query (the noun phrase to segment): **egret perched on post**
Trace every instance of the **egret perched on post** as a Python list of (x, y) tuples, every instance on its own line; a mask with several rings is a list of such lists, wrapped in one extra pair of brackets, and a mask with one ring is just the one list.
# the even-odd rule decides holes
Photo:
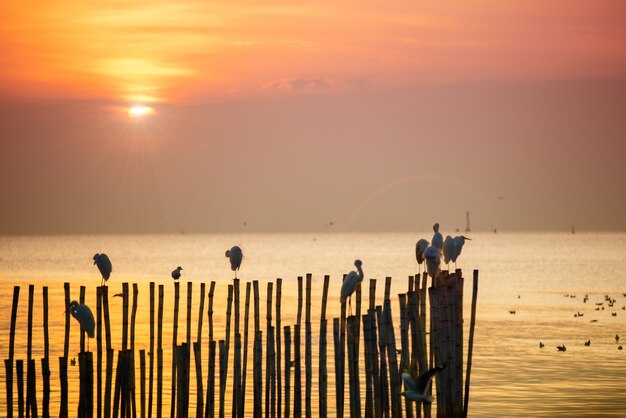
[(447, 235), (445, 240), (443, 244), (443, 249), (444, 263), (448, 266), (451, 260), (454, 256), (456, 252), (456, 241), (449, 235)]
[(76, 301), (72, 301), (69, 305), (69, 311), (72, 316), (78, 321), (81, 327), (87, 334), (89, 338), (94, 338), (95, 334), (95, 322), (94, 317), (89, 307), (84, 304), (80, 304)]
[(362, 268), (362, 261), (357, 259), (354, 263), (357, 269), (357, 272), (353, 271), (350, 271), (344, 280), (342, 285), (340, 298), (340, 302), (343, 303), (349, 298), (349, 303), (350, 315), (351, 313), (351, 296), (355, 291), (358, 284), (362, 281), (364, 276)]
[(434, 233), (433, 237), (431, 241), (431, 245), (439, 249), (440, 250), (442, 250), (444, 241), (442, 235), (439, 231), (439, 223), (435, 223), (433, 226)]
[(108, 256), (104, 253), (100, 253), (93, 256), (94, 264), (96, 264), (102, 276), (101, 286), (109, 279), (112, 271), (112, 265), (110, 260)]
[(416, 257), (418, 264), (418, 268), (421, 268), (421, 265), (424, 261), (424, 253), (426, 249), (429, 245), (428, 241), (424, 239), (420, 239), (416, 244), (415, 253), (416, 253)]
[(174, 270), (172, 271), (171, 275), (174, 280), (178, 280), (181, 276), (181, 270), (183, 270), (183, 268), (179, 266)]
[(424, 257), (426, 261), (426, 266), (428, 274), (434, 279), (438, 276), (440, 271), (441, 253), (440, 249), (432, 245), (429, 245), (424, 252)]
[(458, 257), (459, 257), (465, 242), (465, 240), (471, 240), (471, 239), (462, 235), (454, 237), (455, 249), (455, 250), (452, 257), (451, 256), (451, 261), (455, 263), (455, 270), (456, 268), (456, 261)]
[(427, 395), (427, 392), (432, 383), (432, 379), (445, 368), (442, 366), (437, 366), (420, 375), (417, 379), (414, 379), (412, 375), (406, 370), (402, 373), (402, 378), (404, 383), (405, 391), (401, 393), (405, 398), (414, 401), (421, 401), (431, 403), (434, 401), (434, 397)]
[(237, 270), (239, 270), (242, 261), (243, 255), (241, 248), (237, 246), (233, 246), (230, 250), (225, 251), (225, 256), (230, 259), (231, 270), (235, 272), (235, 278), (237, 278)]

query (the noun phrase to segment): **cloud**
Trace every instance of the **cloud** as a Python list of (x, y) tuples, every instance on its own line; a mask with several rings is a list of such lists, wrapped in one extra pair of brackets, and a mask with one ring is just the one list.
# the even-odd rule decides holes
[(334, 84), (331, 80), (320, 78), (291, 78), (289, 79), (283, 79), (269, 83), (264, 87), (275, 90), (296, 91), (314, 91), (328, 89)]

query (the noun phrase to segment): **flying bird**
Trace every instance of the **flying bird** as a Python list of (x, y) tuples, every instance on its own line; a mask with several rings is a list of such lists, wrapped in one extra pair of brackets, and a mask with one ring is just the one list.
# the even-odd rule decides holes
[(427, 395), (427, 392), (432, 383), (432, 379), (445, 368), (442, 366), (437, 366), (420, 375), (416, 380), (413, 377), (406, 369), (402, 374), (405, 390), (402, 394), (405, 398), (414, 401), (421, 401), (431, 403), (434, 401), (434, 397)]
[(356, 290), (358, 284), (362, 281), (364, 276), (362, 268), (362, 261), (357, 259), (353, 262), (357, 269), (357, 272), (351, 271), (347, 275), (343, 282), (341, 290), (340, 299), (340, 303), (345, 303), (346, 299), (350, 298), (349, 300), (350, 314), (351, 312), (351, 296)]
[(174, 280), (178, 280), (181, 276), (181, 270), (183, 270), (183, 268), (179, 266), (174, 270), (172, 271), (171, 275)]
[(416, 258), (418, 263), (418, 267), (422, 268), (421, 267), (421, 264), (425, 261), (424, 257), (424, 253), (426, 249), (429, 245), (428, 241), (424, 239), (420, 239), (416, 244), (415, 250)]
[(102, 276), (101, 286), (109, 279), (112, 271), (112, 265), (110, 260), (108, 256), (104, 253), (100, 253), (93, 256), (94, 263), (98, 268)]
[(89, 307), (84, 304), (80, 304), (76, 301), (72, 301), (69, 305), (69, 311), (72, 316), (78, 321), (81, 327), (87, 334), (90, 338), (94, 338), (95, 334), (95, 322), (94, 317)]
[(237, 276), (237, 272), (241, 265), (243, 254), (241, 248), (237, 246), (234, 246), (230, 250), (225, 251), (225, 256), (230, 259), (231, 270), (235, 272), (235, 279)]

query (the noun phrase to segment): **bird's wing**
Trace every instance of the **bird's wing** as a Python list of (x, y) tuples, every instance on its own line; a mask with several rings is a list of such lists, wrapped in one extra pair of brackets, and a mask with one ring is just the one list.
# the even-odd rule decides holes
[(421, 393), (425, 393), (428, 389), (431, 384), (432, 379), (443, 370), (443, 366), (438, 366), (431, 369), (424, 373), (419, 376), (416, 382), (417, 390)]
[(409, 372), (405, 370), (402, 374), (402, 379), (404, 383), (406, 392), (407, 391), (414, 392), (417, 390), (417, 386), (415, 381), (412, 376)]

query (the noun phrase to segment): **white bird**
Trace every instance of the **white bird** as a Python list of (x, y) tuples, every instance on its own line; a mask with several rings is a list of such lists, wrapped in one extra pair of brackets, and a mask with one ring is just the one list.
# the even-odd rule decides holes
[(231, 269), (233, 271), (235, 271), (235, 279), (237, 276), (237, 270), (239, 270), (242, 261), (243, 255), (241, 248), (237, 246), (234, 246), (230, 250), (225, 251), (225, 256), (230, 259)]
[(174, 280), (178, 280), (181, 276), (181, 270), (183, 270), (183, 268), (179, 266), (174, 270), (172, 271), (171, 275)]
[(456, 261), (458, 257), (459, 257), (465, 242), (465, 240), (471, 240), (471, 239), (462, 235), (454, 237), (455, 249), (453, 256), (451, 257), (451, 261), (455, 263), (455, 270), (456, 268)]
[(448, 266), (451, 260), (455, 256), (456, 252), (456, 243), (455, 239), (448, 235), (445, 240), (443, 244), (443, 248), (444, 263)]
[(444, 241), (442, 235), (439, 231), (439, 223), (435, 223), (433, 226), (434, 233), (433, 237), (431, 241), (431, 244), (440, 250), (442, 250)]
[(436, 247), (432, 245), (429, 245), (424, 252), (424, 257), (426, 261), (426, 266), (428, 274), (434, 279), (439, 275), (440, 269), (441, 255), (441, 251)]
[(72, 301), (69, 305), (69, 311), (72, 316), (78, 321), (81, 327), (87, 334), (89, 338), (94, 338), (95, 334), (95, 322), (94, 317), (89, 307), (84, 304), (80, 304), (76, 301)]
[(418, 267), (421, 267), (421, 265), (424, 261), (424, 252), (429, 245), (428, 241), (424, 239), (420, 239), (416, 244), (415, 250), (417, 262), (418, 262)]
[(103, 253), (93, 255), (94, 264), (96, 264), (102, 276), (101, 286), (105, 282), (109, 279), (112, 271), (112, 265), (110, 260), (107, 255)]
[(361, 260), (356, 259), (354, 263), (357, 269), (357, 272), (353, 271), (350, 271), (344, 280), (342, 285), (340, 299), (340, 303), (345, 303), (346, 299), (350, 298), (349, 302), (350, 312), (351, 314), (351, 296), (356, 290), (358, 284), (362, 281), (364, 276), (362, 268), (361, 269), (362, 264)]
[(416, 380), (413, 377), (406, 369), (402, 374), (405, 390), (402, 394), (406, 398), (413, 401), (421, 401), (431, 403), (435, 398), (426, 394), (432, 382), (432, 378), (441, 372), (445, 368), (442, 366), (437, 366), (420, 375)]

